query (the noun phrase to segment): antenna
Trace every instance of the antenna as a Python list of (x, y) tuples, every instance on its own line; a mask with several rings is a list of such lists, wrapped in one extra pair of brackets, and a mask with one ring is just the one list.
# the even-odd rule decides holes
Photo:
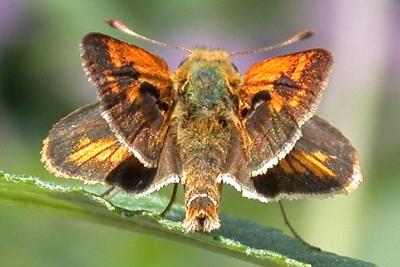
[(233, 55), (239, 55), (264, 53), (264, 52), (282, 47), (299, 41), (310, 37), (316, 33), (316, 32), (307, 29), (297, 33), (290, 38), (283, 42), (278, 44), (267, 47), (259, 48), (260, 49), (247, 50), (239, 51), (235, 51), (228, 53), (232, 56)]
[(182, 50), (189, 53), (193, 53), (191, 52), (193, 51), (187, 48), (176, 45), (171, 44), (167, 44), (147, 37), (137, 33), (130, 29), (127, 25), (120, 21), (115, 19), (110, 19), (105, 21), (108, 24), (112, 27), (117, 29), (127, 34), (135, 37), (149, 42), (155, 44), (166, 47), (171, 48)]

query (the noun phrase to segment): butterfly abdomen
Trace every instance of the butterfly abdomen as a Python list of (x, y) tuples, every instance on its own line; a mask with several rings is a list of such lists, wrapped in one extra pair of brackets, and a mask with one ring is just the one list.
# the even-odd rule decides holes
[(177, 132), (177, 137), (178, 149), (182, 164), (183, 174), (185, 178), (184, 183), (185, 195), (186, 217), (184, 225), (188, 231), (197, 230), (210, 231), (219, 227), (218, 211), (219, 209), (221, 184), (217, 182), (216, 178), (222, 172), (225, 165), (229, 148), (229, 142), (231, 138), (229, 130), (225, 126), (220, 124), (213, 116), (207, 117), (203, 113), (203, 117), (193, 117), (181, 122)]

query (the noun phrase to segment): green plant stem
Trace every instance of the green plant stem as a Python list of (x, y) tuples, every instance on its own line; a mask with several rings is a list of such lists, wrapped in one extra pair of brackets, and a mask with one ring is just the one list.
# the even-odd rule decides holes
[(274, 229), (259, 226), (249, 221), (226, 216), (222, 216), (223, 227), (218, 231), (211, 234), (197, 233), (185, 233), (180, 223), (183, 218), (183, 206), (174, 205), (167, 217), (163, 219), (158, 215), (164, 208), (168, 200), (160, 197), (156, 194), (140, 199), (136, 199), (122, 192), (115, 196), (110, 201), (98, 196), (105, 188), (98, 186), (71, 187), (67, 185), (46, 182), (38, 178), (12, 175), (0, 172), (0, 204), (4, 204), (43, 211), (110, 226), (135, 232), (143, 233), (184, 243), (243, 260), (265, 266), (374, 266), (373, 264), (321, 251), (316, 251), (304, 246), (301, 242)]

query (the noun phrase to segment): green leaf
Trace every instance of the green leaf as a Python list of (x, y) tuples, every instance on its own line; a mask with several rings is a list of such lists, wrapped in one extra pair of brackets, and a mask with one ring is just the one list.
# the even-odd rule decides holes
[(305, 246), (297, 240), (275, 229), (262, 227), (246, 220), (234, 218), (226, 215), (222, 215), (222, 226), (220, 230), (211, 234), (197, 233), (185, 233), (180, 223), (184, 216), (184, 210), (182, 206), (175, 204), (165, 219), (157, 215), (166, 206), (168, 199), (160, 197), (156, 194), (138, 199), (132, 197), (125, 193), (120, 192), (110, 200), (97, 196), (106, 189), (101, 186), (84, 186), (72, 187), (61, 183), (47, 182), (35, 177), (18, 176), (0, 172), (0, 203), (5, 204), (42, 210), (100, 224), (108, 225), (129, 230), (133, 232), (140, 232), (181, 242), (257, 264), (267, 266), (349, 266), (354, 267), (375, 266), (370, 263), (321, 251), (316, 251)]

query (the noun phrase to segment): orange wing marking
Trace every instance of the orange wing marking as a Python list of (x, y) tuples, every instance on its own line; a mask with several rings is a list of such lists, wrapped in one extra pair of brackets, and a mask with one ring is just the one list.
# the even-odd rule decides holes
[[(321, 178), (326, 176), (331, 177), (335, 177), (336, 175), (334, 171), (333, 171), (321, 162), (318, 158), (319, 157), (320, 159), (324, 159), (323, 154), (321, 153), (316, 153), (317, 157), (313, 156), (315, 155), (296, 151), (293, 151), (289, 154), (292, 156), (302, 164), (306, 169), (310, 171), (317, 176)], [(322, 158), (321, 156), (320, 154), (322, 154)], [(327, 159), (326, 157), (325, 160)]]

